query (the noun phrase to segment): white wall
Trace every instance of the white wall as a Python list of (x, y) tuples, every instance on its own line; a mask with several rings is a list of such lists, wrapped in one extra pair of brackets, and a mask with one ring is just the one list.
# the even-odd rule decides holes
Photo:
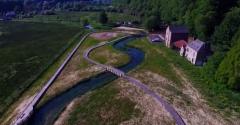
[(187, 60), (189, 60), (192, 64), (196, 64), (197, 52), (188, 46), (186, 48), (185, 58), (186, 56)]
[(166, 46), (168, 47), (172, 47), (170, 46), (171, 44), (171, 37), (172, 33), (170, 31), (169, 26), (166, 31), (166, 36), (165, 41), (166, 39)]

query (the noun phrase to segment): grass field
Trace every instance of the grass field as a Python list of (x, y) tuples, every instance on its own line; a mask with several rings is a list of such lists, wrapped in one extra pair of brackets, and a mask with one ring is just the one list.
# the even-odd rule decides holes
[(26, 23), (20, 22), (1, 22), (0, 25), (1, 34), (0, 39), (0, 87), (0, 114), (23, 92), (33, 81), (37, 79), (39, 75), (51, 65), (56, 58), (73, 42), (69, 41), (78, 33), (80, 32), (80, 29), (75, 27), (68, 27), (63, 25), (57, 24)]
[[(98, 20), (99, 12), (60, 12), (55, 15), (38, 15), (31, 18), (23, 19), (26, 21), (40, 22), (51, 23), (60, 23), (70, 25), (78, 26), (82, 26), (82, 24), (83, 20), (88, 19), (88, 21), (95, 27), (93, 28), (100, 29), (105, 29), (109, 27), (103, 26), (101, 25)], [(129, 21), (140, 20), (136, 17), (119, 13), (108, 13), (109, 23), (113, 23), (117, 21)]]
[[(201, 67), (197, 67), (190, 64), (187, 60), (180, 56), (177, 52), (167, 48), (162, 44), (157, 45), (155, 44), (150, 44), (147, 39), (140, 39), (142, 40), (137, 40), (134, 42), (130, 43), (130, 45), (141, 49), (142, 50), (146, 53), (145, 61), (143, 63), (139, 68), (141, 69), (145, 69), (150, 70), (156, 72), (169, 79), (177, 83), (178, 83), (180, 79), (176, 74), (171, 65), (173, 65), (179, 68), (184, 71), (184, 72), (188, 77), (194, 84), (205, 98), (208, 100), (210, 105), (216, 108), (221, 111), (224, 111), (225, 114), (231, 116), (231, 115), (235, 115), (239, 116), (240, 114), (240, 93), (238, 93), (228, 89), (223, 85), (214, 83), (210, 83), (201, 78)], [(152, 61), (147, 61), (150, 60)]]

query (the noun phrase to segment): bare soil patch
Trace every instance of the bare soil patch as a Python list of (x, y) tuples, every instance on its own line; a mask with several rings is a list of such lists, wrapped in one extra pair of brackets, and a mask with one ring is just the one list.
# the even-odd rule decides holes
[(168, 101), (178, 112), (182, 117), (187, 125), (226, 125), (239, 124), (238, 122), (234, 123), (230, 121), (227, 120), (217, 112), (213, 109), (208, 106), (207, 102), (202, 98), (200, 94), (192, 85), (189, 80), (185, 77), (183, 73), (178, 70), (177, 73), (182, 80), (182, 87), (176, 86), (174, 83), (159, 75), (150, 71), (149, 71), (142, 70), (137, 73), (133, 73), (133, 76), (138, 79), (145, 83), (157, 93)]
[(113, 29), (120, 30), (133, 31), (144, 31), (144, 29), (136, 28), (129, 27), (121, 26)]
[(120, 34), (116, 32), (102, 32), (100, 33), (94, 33), (89, 36), (91, 37), (98, 40), (109, 40), (118, 36)]
[(66, 107), (67, 108), (63, 111), (65, 112), (62, 112), (62, 113), (57, 120), (58, 121), (55, 121), (54, 125), (62, 125), (67, 124), (66, 121), (69, 117), (69, 115), (74, 108), (74, 107), (76, 104), (78, 102), (82, 99), (78, 98), (74, 100)]
[(35, 96), (30, 97), (29, 96), (25, 97), (20, 103), (19, 101), (19, 105), (14, 109), (13, 113), (10, 114), (7, 118), (8, 119), (5, 119), (3, 123), (0, 123), (4, 125), (9, 124), (7, 123), (10, 119), (11, 121), (11, 118), (16, 117), (18, 113), (23, 111), (28, 105), (30, 102), (34, 97)]
[[(191, 82), (181, 70), (176, 67), (173, 66), (173, 68), (176, 72), (177, 75), (181, 78), (183, 86), (182, 91), (184, 94), (188, 95), (192, 102), (192, 106), (191, 106), (189, 111), (187, 112), (182, 110), (181, 112), (190, 119), (190, 120), (187, 121), (191, 123), (192, 124), (198, 124), (202, 123), (210, 125), (238, 125), (240, 124), (240, 120), (238, 118), (234, 118), (228, 119), (224, 117), (223, 116), (220, 112), (218, 112), (209, 106), (206, 101), (202, 96), (197, 89), (193, 87), (193, 83), (191, 83)], [(190, 115), (189, 114), (189, 113), (193, 115), (192, 116)], [(193, 111), (190, 111), (191, 110)], [(192, 122), (191, 120), (192, 119)], [(203, 120), (204, 119), (206, 120)], [(202, 120), (204, 121), (201, 121)]]
[[(136, 104), (134, 108), (134, 109), (139, 110), (141, 115), (138, 115), (138, 117), (134, 117), (131, 119), (118, 124), (121, 125), (175, 125), (175, 122), (171, 117), (168, 112), (165, 111), (164, 108), (151, 97), (140, 89), (135, 86), (131, 83), (128, 82), (123, 79), (118, 79), (118, 80), (112, 83), (111, 84), (116, 87), (119, 91), (119, 93), (114, 97), (118, 99), (124, 98), (131, 99), (129, 100)], [(85, 96), (78, 98), (77, 101), (73, 101), (62, 114), (60, 118), (55, 122), (55, 125), (68, 125), (67, 121), (70, 115), (75, 109), (77, 105), (81, 104), (81, 100), (85, 98), (85, 101), (88, 96)], [(109, 109), (107, 112), (103, 106), (99, 113), (101, 114), (100, 116), (103, 121), (104, 119), (106, 124), (109, 117), (110, 117), (114, 116), (117, 110), (111, 107), (107, 108)], [(84, 119), (79, 121), (79, 125), (85, 124)], [(85, 95), (88, 95), (92, 93), (89, 93)]]
[[(175, 107), (186, 123), (188, 125), (203, 125), (201, 124), (208, 125), (238, 125), (239, 123), (238, 121), (232, 122), (234, 121), (229, 121), (225, 119), (217, 112), (207, 105), (207, 103), (201, 96), (198, 91), (194, 88), (190, 82), (184, 75), (180, 70), (176, 71), (179, 76), (181, 74), (183, 87), (175, 87), (175, 84), (171, 81), (157, 74), (150, 71), (142, 70), (137, 73), (131, 73), (134, 77), (140, 80), (145, 83), (157, 93), (164, 98)], [(152, 125), (174, 125), (175, 121), (171, 117), (168, 112), (166, 112), (162, 106), (157, 103), (154, 99), (132, 84), (122, 79), (119, 79), (113, 83), (117, 86), (120, 92), (115, 98), (128, 98), (136, 104), (135, 108), (140, 110), (144, 114), (139, 117), (135, 117), (130, 120), (120, 123), (120, 125), (147, 125), (145, 124)], [(72, 108), (71, 110), (66, 110), (67, 113), (71, 113)], [(103, 117), (108, 116), (103, 113), (102, 114)], [(65, 118), (69, 115), (65, 114)]]
[(117, 98), (121, 97), (128, 98), (132, 101), (136, 103), (135, 109), (136, 108), (138, 109), (144, 114), (140, 117), (134, 118), (132, 119), (121, 123), (120, 125), (175, 125), (175, 121), (171, 118), (170, 114), (155, 100), (150, 96), (142, 91), (142, 90), (135, 86), (131, 83), (122, 79), (120, 79), (115, 82), (119, 88), (120, 92)]

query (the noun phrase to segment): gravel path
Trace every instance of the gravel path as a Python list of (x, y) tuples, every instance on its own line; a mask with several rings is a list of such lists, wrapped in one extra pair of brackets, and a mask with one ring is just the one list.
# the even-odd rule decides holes
[[(175, 121), (177, 125), (185, 125), (185, 123), (182, 118), (173, 107), (157, 94), (150, 89), (149, 87), (142, 83), (138, 80), (129, 76), (128, 76), (124, 73), (123, 75), (123, 71), (122, 71), (111, 66), (106, 66), (108, 65), (101, 64), (93, 60), (88, 57), (90, 52), (97, 48), (108, 44), (112, 42), (105, 42), (106, 43), (101, 43), (86, 50), (83, 56), (87, 60), (91, 63), (99, 66), (119, 76), (120, 77), (124, 78), (138, 87), (155, 99), (164, 107), (167, 112), (169, 112), (172, 117)], [(113, 42), (115, 41), (111, 41)]]

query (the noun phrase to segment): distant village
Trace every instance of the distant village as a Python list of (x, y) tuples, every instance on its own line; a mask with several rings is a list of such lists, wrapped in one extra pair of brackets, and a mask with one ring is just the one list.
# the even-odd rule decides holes
[(44, 15), (54, 15), (56, 12), (61, 11), (67, 11), (65, 12), (72, 11), (98, 11), (103, 9), (102, 6), (98, 6), (100, 5), (104, 5), (105, 7), (104, 9), (107, 9), (107, 11), (114, 11), (110, 6), (112, 2), (112, 0), (65, 0), (61, 1), (57, 0), (41, 0), (43, 1), (35, 0), (31, 0), (15, 1), (7, 0), (5, 1), (0, 1), (0, 19), (3, 20), (10, 20), (14, 18), (30, 18), (37, 14)]
[(208, 57), (210, 54), (210, 47), (204, 42), (200, 40), (193, 37), (190, 37), (188, 28), (186, 26), (182, 26), (176, 25), (178, 26), (172, 25), (170, 26), (168, 26), (164, 32), (158, 33), (150, 33), (148, 37), (149, 41), (152, 43), (164, 43), (166, 47), (176, 50), (179, 54), (181, 56), (185, 58), (194, 65), (201, 66), (206, 62)]

